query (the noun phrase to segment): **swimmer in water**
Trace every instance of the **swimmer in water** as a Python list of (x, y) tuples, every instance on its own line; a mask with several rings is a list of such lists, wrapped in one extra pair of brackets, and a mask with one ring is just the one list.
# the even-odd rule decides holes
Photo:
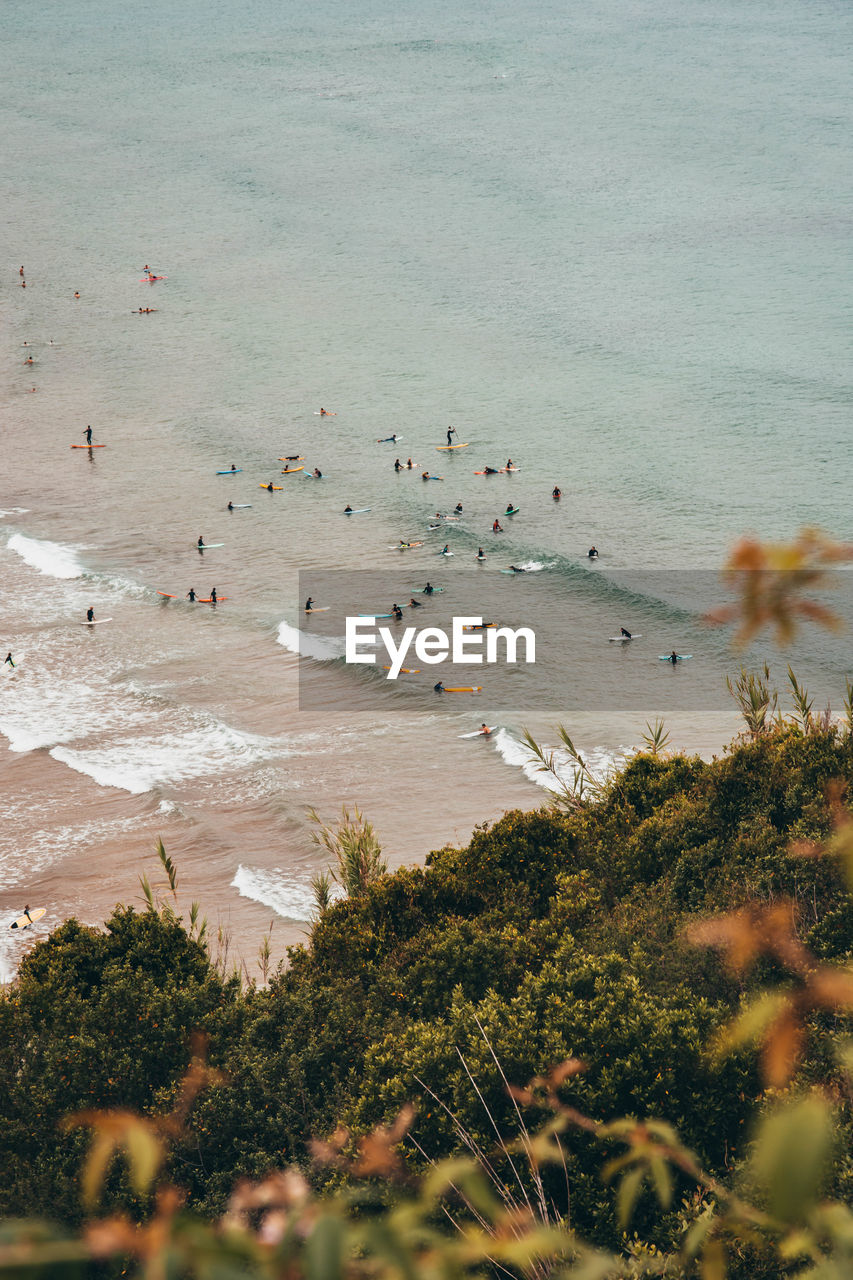
[(28, 365), (32, 365), (34, 364), (34, 360), (32, 356), (28, 356), (25, 360), (24, 363)]
[(22, 265), (19, 269), (19, 274), (22, 278), (24, 275), (24, 266)]
[(80, 297), (80, 293), (77, 291), (75, 291), (74, 295), (75, 299), (79, 299)]

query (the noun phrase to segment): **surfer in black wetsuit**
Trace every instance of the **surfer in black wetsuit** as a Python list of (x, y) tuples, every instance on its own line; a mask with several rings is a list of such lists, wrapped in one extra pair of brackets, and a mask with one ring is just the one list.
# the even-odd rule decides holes
[(675, 650), (673, 650), (670, 655), (668, 660), (672, 665), (676, 664), (678, 660), (678, 656)]
[(319, 469), (315, 467), (312, 474), (314, 478), (323, 478), (322, 473)]
[(217, 603), (217, 591), (215, 587), (210, 590), (210, 601), (213, 605)]
[(308, 613), (312, 612), (314, 602), (312, 597), (310, 597), (306, 600), (305, 607), (305, 612)]
[(229, 511), (233, 511), (234, 507), (233, 501), (229, 501), (228, 505), (227, 503), (227, 508)]
[(484, 469), (484, 474), (488, 475), (495, 474), (499, 474), (499, 470), (486, 466)]
[(599, 554), (594, 544), (589, 550), (587, 554), (589, 559), (597, 558)]
[(203, 549), (204, 545), (204, 540), (203, 535), (199, 535), (197, 542), (198, 549)]
[(422, 602), (418, 602), (412, 597), (409, 602), (409, 606), (415, 608), (422, 607)]
[(452, 436), (457, 433), (455, 427), (449, 427), (447, 430), (447, 446), (450, 446), (452, 443)]
[(344, 513), (346, 514), (350, 514), (353, 510), (349, 504), (344, 508)]
[(9, 652), (4, 660), (4, 665), (7, 664), (14, 668), (16, 664), (14, 663), (11, 652)]
[(92, 441), (92, 429), (89, 424), (83, 433), (85, 437), (87, 445), (91, 445)]
[(428, 580), (422, 593), (429, 595), (433, 594), (434, 589)]
[(478, 553), (476, 559), (479, 560), (485, 560), (486, 557), (482, 547), (478, 547)]
[(623, 627), (621, 627), (620, 630), (621, 636), (627, 639), (632, 639), (632, 633)]
[(552, 492), (552, 497), (556, 500), (560, 499), (562, 495), (561, 494), (561, 490), (556, 485)]
[(462, 502), (458, 502), (454, 510), (456, 514), (462, 514), (463, 510), (463, 506)]
[(188, 598), (193, 603), (196, 599), (196, 594), (194, 590), (195, 589), (191, 589), (187, 594), (186, 598)]
[(402, 610), (396, 602), (392, 607), (392, 614), (395, 620), (402, 620), (403, 615)]
[(87, 621), (91, 623), (94, 621), (94, 611), (92, 607), (89, 607), (87, 611)]
[(434, 692), (441, 693), (445, 692), (443, 682), (439, 681), (434, 686)]
[(523, 573), (527, 571), (524, 568), (513, 565), (510, 565), (509, 568), (512, 572), (517, 573)]
[(394, 466), (395, 472), (398, 472), (404, 468), (398, 457), (395, 461)]

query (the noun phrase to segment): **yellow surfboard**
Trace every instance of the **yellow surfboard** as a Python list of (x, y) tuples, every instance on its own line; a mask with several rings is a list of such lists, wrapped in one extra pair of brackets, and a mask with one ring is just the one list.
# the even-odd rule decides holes
[(30, 910), (29, 915), (23, 915), (14, 921), (9, 927), (12, 929), (18, 929), (22, 930), (27, 928), (32, 924), (36, 922), (46, 914), (46, 907)]
[(477, 687), (445, 687), (444, 692), (452, 693), (459, 692), (470, 692), (470, 693), (482, 691), (482, 685)]

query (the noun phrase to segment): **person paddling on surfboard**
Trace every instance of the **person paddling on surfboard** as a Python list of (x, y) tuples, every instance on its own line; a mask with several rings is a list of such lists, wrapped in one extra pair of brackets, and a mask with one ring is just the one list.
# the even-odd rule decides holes
[(89, 424), (83, 433), (87, 444), (91, 446), (92, 440), (92, 429)]
[(491, 730), (484, 722), (481, 726), (480, 733), (484, 736), (490, 736)]
[(14, 663), (11, 652), (9, 652), (4, 660), (4, 665), (7, 664), (14, 668), (16, 664)]
[(89, 607), (87, 611), (87, 621), (91, 623), (95, 620), (94, 617), (94, 611), (92, 607)]
[(418, 602), (412, 597), (409, 602), (409, 607), (418, 608), (422, 607), (422, 602)]
[(196, 594), (193, 588), (187, 593), (186, 598), (190, 600), (190, 602), (195, 602), (196, 598)]

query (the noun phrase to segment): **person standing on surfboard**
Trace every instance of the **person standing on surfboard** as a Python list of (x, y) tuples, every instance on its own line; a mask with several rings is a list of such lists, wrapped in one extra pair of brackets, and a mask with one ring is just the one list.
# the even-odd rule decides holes
[(449, 427), (447, 430), (447, 447), (451, 446), (452, 442), (451, 436), (456, 433), (455, 427)]
[(306, 601), (305, 606), (305, 612), (309, 613), (312, 611), (314, 603), (313, 598), (309, 597)]
[(92, 429), (90, 425), (85, 429), (84, 434), (87, 444), (91, 446), (92, 440)]
[(87, 611), (87, 621), (91, 623), (95, 620), (94, 617), (94, 611), (92, 607), (89, 607)]
[(4, 665), (7, 664), (14, 668), (16, 664), (14, 663), (11, 652), (9, 652), (4, 660)]

